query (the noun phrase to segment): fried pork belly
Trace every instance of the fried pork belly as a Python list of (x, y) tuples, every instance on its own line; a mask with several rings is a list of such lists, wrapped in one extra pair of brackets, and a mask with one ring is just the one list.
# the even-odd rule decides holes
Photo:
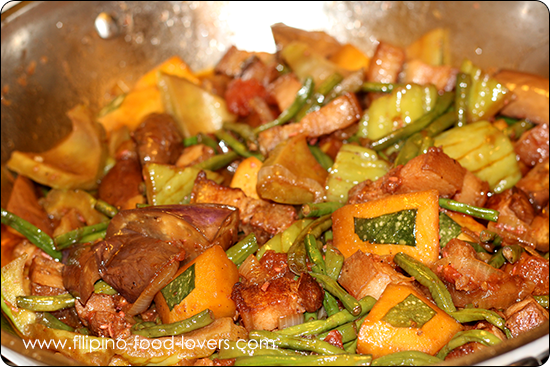
[(90, 331), (94, 335), (102, 337), (119, 338), (126, 338), (131, 335), (130, 330), (132, 323), (126, 318), (122, 309), (126, 304), (123, 298), (117, 295), (113, 296), (102, 294), (97, 294), (93, 293), (84, 307), (79, 301), (75, 301), (75, 307), (81, 321)]
[(366, 78), (368, 81), (385, 83), (392, 83), (396, 82), (399, 74), (405, 61), (406, 55), (403, 49), (384, 42), (380, 42), (369, 64), (369, 68), (366, 74)]
[(298, 280), (294, 280), (287, 277), (282, 277), (260, 284), (243, 283), (239, 282), (234, 285), (231, 298), (235, 303), (244, 325), (247, 330), (275, 330), (278, 326), (279, 318), (296, 314), (300, 314), (306, 312), (313, 312), (321, 307), (324, 292), (315, 280), (307, 273), (303, 273)]
[(450, 91), (454, 89), (456, 81), (456, 77), (458, 70), (448, 65), (435, 66), (427, 64), (417, 59), (409, 60), (404, 66), (403, 81), (405, 83), (413, 83), (421, 85), (426, 85), (431, 84), (435, 85), (438, 90), (443, 91)]
[[(438, 190), (441, 197), (449, 198), (452, 197), (462, 189), (467, 170), (465, 169), (455, 160), (446, 155), (441, 148), (431, 147), (427, 153), (416, 157), (409, 161), (406, 165), (397, 167), (391, 170), (385, 175), (374, 182), (367, 180), (355, 186), (350, 190), (349, 195), (348, 204), (354, 204), (361, 203), (382, 198), (394, 194), (402, 194), (427, 190), (434, 189)], [(482, 195), (486, 195), (485, 191)]]
[(537, 211), (546, 206), (549, 201), (549, 158), (547, 158), (542, 162), (536, 164), (515, 186), (520, 189), (528, 195), (530, 201)]
[(63, 285), (63, 279), (62, 275), (63, 265), (55, 260), (49, 259), (43, 256), (35, 256), (29, 269), (29, 277), (31, 281), (31, 289), (36, 289), (33, 294), (47, 295), (43, 293), (48, 288), (52, 289), (51, 292), (58, 294), (67, 293)]
[(531, 297), (529, 297), (523, 301), (512, 305), (505, 312), (506, 322), (506, 326), (510, 331), (513, 337), (516, 337), (531, 330), (532, 329), (542, 324), (549, 319), (549, 313)]
[(549, 124), (546, 122), (535, 127), (524, 133), (514, 146), (515, 151), (520, 160), (528, 166), (531, 167), (542, 162), (549, 157), (550, 153), (549, 144)]
[(368, 253), (366, 254), (360, 251), (358, 251), (345, 260), (338, 281), (351, 295), (357, 299), (361, 299), (368, 295), (378, 299), (384, 291), (387, 285), (391, 283), (402, 284), (410, 284), (413, 279), (400, 274), (378, 256)]
[(549, 295), (549, 262), (541, 257), (530, 255), (524, 252), (519, 260), (513, 264), (506, 264), (503, 270), (512, 276), (518, 276), (522, 278), (526, 281), (534, 282), (535, 286), (532, 292), (532, 295)]
[(240, 213), (241, 229), (247, 234), (253, 232), (256, 236), (259, 243), (262, 244), (274, 235), (285, 230), (294, 222), (297, 216), (294, 206), (271, 203), (260, 199), (248, 198), (241, 189), (225, 187), (207, 179), (205, 174), (201, 171), (195, 181), (191, 197), (191, 202), (196, 203), (212, 203), (228, 205), (238, 208)]

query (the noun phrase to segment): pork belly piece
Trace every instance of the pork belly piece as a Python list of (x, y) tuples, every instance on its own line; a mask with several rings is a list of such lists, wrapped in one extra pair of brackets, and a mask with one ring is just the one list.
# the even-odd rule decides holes
[(518, 276), (522, 278), (526, 281), (534, 282), (535, 286), (531, 294), (535, 296), (542, 295), (549, 295), (549, 262), (541, 257), (530, 255), (524, 252), (521, 257), (520, 260), (513, 264), (506, 264), (502, 270), (513, 276)]
[(280, 143), (295, 135), (304, 134), (309, 138), (315, 138), (346, 128), (359, 120), (361, 116), (362, 110), (360, 105), (354, 94), (348, 93), (344, 95), (336, 98), (320, 109), (304, 116), (300, 122), (274, 127), (260, 133), (258, 140), (262, 153), (267, 154), (272, 150)]
[(100, 199), (119, 209), (130, 209), (135, 206), (135, 202), (145, 202), (140, 190), (140, 186), (143, 180), (141, 165), (137, 155), (134, 142), (128, 139), (117, 152), (115, 165), (109, 171), (102, 179), (98, 189), (98, 195)]
[(242, 117), (248, 116), (253, 110), (250, 101), (256, 97), (266, 100), (267, 96), (267, 91), (263, 85), (256, 79), (252, 79), (244, 80), (240, 78), (232, 80), (229, 84), (225, 93), (225, 98), (228, 110), (232, 113)]
[(260, 284), (243, 283), (239, 282), (234, 285), (231, 297), (236, 304), (237, 309), (243, 321), (244, 326), (248, 331), (255, 330), (273, 330), (277, 328), (279, 319), (281, 317), (307, 312), (313, 312), (321, 307), (324, 292), (315, 280), (307, 273), (303, 273), (297, 281), (286, 277), (282, 277)]
[(493, 77), (498, 81), (503, 84), (514, 93), (515, 97), (508, 105), (503, 108), (501, 112), (503, 115), (521, 119), (525, 118), (538, 124), (549, 123), (549, 79), (532, 74), (509, 70), (502, 70)]
[(531, 297), (529, 297), (523, 301), (510, 306), (505, 312), (506, 322), (506, 326), (510, 331), (513, 337), (517, 337), (522, 334), (527, 332), (536, 327), (542, 324), (549, 319), (549, 313)]
[(530, 225), (536, 214), (526, 194), (514, 187), (503, 192), (492, 196), (487, 202), (486, 207), (492, 209), (499, 211), (498, 222), (490, 222), (487, 227), (490, 231), (494, 231), (506, 241), (510, 243), (518, 242), (528, 247), (535, 248), (536, 244), (530, 229)]
[(84, 307), (79, 301), (75, 301), (75, 307), (81, 321), (90, 331), (94, 335), (102, 337), (108, 337), (116, 339), (121, 338), (128, 338), (131, 334), (130, 329), (133, 323), (130, 319), (125, 318), (125, 314), (121, 309), (118, 298), (123, 297), (94, 293)]
[(549, 252), (549, 209), (547, 204), (545, 209), (541, 213), (541, 214), (536, 216), (531, 224), (531, 233), (536, 243), (536, 250), (543, 252)]
[(283, 111), (291, 105), (294, 101), (297, 93), (302, 86), (302, 83), (298, 79), (294, 73), (287, 73), (274, 80), (274, 81), (267, 86), (267, 91), (272, 95), (276, 102), (280, 110)]
[(409, 161), (406, 165), (396, 167), (375, 182), (368, 180), (357, 185), (350, 190), (349, 194), (348, 203), (353, 204), (379, 199), (392, 194), (402, 194), (427, 190), (434, 189), (438, 190), (441, 197), (450, 198), (463, 188), (464, 178), (467, 171), (455, 160), (446, 155), (441, 148), (431, 147), (427, 153), (416, 157)]
[(51, 259), (49, 259), (43, 256), (35, 256), (29, 269), (29, 278), (31, 282), (31, 286), (34, 284), (59, 289), (62, 293), (66, 293), (63, 283), (62, 270), (63, 272), (63, 264)]
[(525, 132), (515, 144), (514, 149), (517, 155), (523, 163), (530, 167), (532, 167), (548, 158), (550, 149), (549, 146), (549, 123), (543, 123)]
[(282, 23), (278, 23), (271, 26), (273, 37), (277, 46), (277, 49), (280, 50), (293, 41), (299, 41), (306, 44), (318, 54), (326, 58), (340, 50), (342, 46), (337, 40), (325, 32), (323, 31), (306, 31), (301, 29), (290, 27)]
[(480, 179), (466, 169), (462, 186), (459, 190), (454, 196), (453, 199), (460, 202), (471, 205), (479, 207), (484, 207), (486, 203), (488, 198), (487, 194), (490, 192), (490, 188), (488, 182)]
[(352, 296), (359, 300), (368, 295), (378, 299), (385, 289), (387, 285), (392, 283), (399, 284), (411, 284), (413, 279), (400, 274), (376, 255), (358, 251), (345, 260), (338, 281)]
[(7, 203), (6, 210), (16, 215), (29, 222), (50, 236), (53, 234), (53, 225), (44, 208), (39, 204), (36, 189), (32, 181), (28, 178), (22, 175), (18, 175), (13, 184), (13, 187), (9, 199)]
[(215, 73), (223, 74), (232, 78), (238, 77), (242, 74), (243, 70), (248, 64), (254, 60), (255, 56), (254, 54), (250, 52), (237, 49), (235, 46), (231, 46), (222, 58), (218, 63), (215, 68)]
[(476, 258), (476, 253), (470, 245), (457, 239), (452, 239), (443, 250), (443, 258), (434, 263), (432, 270), (445, 284), (451, 294), (454, 304), (458, 307), (464, 307), (470, 303), (476, 307), (489, 309), (494, 308), (500, 309), (508, 307), (519, 299), (523, 299), (532, 293), (535, 286), (533, 282), (517, 275), (511, 275), (503, 270), (497, 269)]
[(273, 203), (262, 200), (247, 197), (241, 189), (225, 187), (207, 179), (203, 171), (196, 178), (191, 197), (191, 203), (213, 203), (233, 206), (238, 208), (240, 220), (241, 229), (247, 233), (254, 232), (259, 243), (262, 244), (274, 235), (283, 231), (291, 225), (297, 217), (296, 209), (293, 206)]
[(154, 113), (145, 117), (133, 134), (137, 147), (137, 152), (142, 166), (147, 163), (171, 164), (175, 163), (183, 148), (182, 139), (175, 121), (169, 114), (162, 113)]
[(189, 167), (207, 160), (212, 157), (216, 154), (214, 150), (210, 147), (203, 144), (197, 144), (185, 148), (175, 164), (177, 167), (182, 168)]
[(385, 83), (392, 83), (396, 82), (399, 74), (405, 61), (406, 55), (403, 49), (384, 42), (380, 42), (374, 54), (369, 63), (369, 67), (366, 73), (366, 77), (367, 81)]
[[(459, 347), (454, 349), (449, 353), (445, 359), (446, 361), (468, 355), (488, 347), (480, 343), (476, 342), (469, 342)], [(481, 330), (489, 332), (493, 334), (499, 338), (503, 341), (506, 340), (506, 335), (499, 329), (495, 326), (485, 321), (481, 321), (474, 326), (464, 325), (465, 332), (467, 330)]]
[(537, 163), (515, 186), (520, 189), (528, 195), (530, 201), (536, 210), (538, 211), (547, 205), (549, 201), (549, 158), (546, 158), (543, 162)]
[(413, 83), (421, 85), (425, 85), (434, 84), (439, 91), (450, 91), (454, 89), (456, 81), (457, 69), (447, 65), (435, 66), (427, 64), (418, 59), (414, 59), (409, 61), (404, 65), (403, 80), (404, 83)]

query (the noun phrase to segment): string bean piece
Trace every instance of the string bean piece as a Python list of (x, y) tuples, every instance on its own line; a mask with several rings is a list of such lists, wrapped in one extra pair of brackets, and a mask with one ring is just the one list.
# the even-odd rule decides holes
[(24, 236), (32, 243), (53, 258), (60, 261), (62, 258), (61, 252), (57, 251), (53, 239), (41, 230), (32, 224), (16, 215), (0, 207), (1, 211), (1, 223), (14, 229)]
[(248, 343), (238, 342), (229, 340), (225, 340), (224, 343), (220, 343), (220, 347), (217, 358), (222, 359), (228, 359), (252, 356), (274, 355), (279, 356), (293, 356), (300, 355), (298, 352), (279, 348), (271, 348), (264, 345), (260, 348), (259, 344), (253, 346)]
[(394, 166), (403, 165), (420, 154), (420, 150), (423, 139), (423, 135), (420, 133), (416, 133), (409, 137), (406, 141), (403, 147), (399, 152), (394, 162)]
[(97, 199), (94, 205), (94, 209), (98, 211), (106, 216), (110, 218), (114, 217), (118, 212), (118, 209), (115, 207), (100, 199)]
[(340, 333), (342, 337), (342, 341), (344, 344), (346, 343), (357, 339), (357, 331), (355, 323), (355, 321), (354, 321), (347, 323), (336, 328), (328, 332), (325, 332), (320, 334), (315, 337), (322, 340), (324, 339), (328, 336), (330, 332), (336, 330)]
[(328, 316), (331, 316), (339, 312), (340, 312), (340, 310), (339, 305), (337, 300), (333, 295), (328, 292), (324, 292), (323, 306)]
[(208, 159), (193, 166), (197, 168), (215, 171), (224, 167), (225, 167), (240, 157), (235, 151), (230, 151), (223, 154), (216, 155)]
[(425, 265), (408, 255), (402, 252), (400, 252), (394, 256), (394, 262), (421, 284), (429, 289), (431, 295), (438, 307), (448, 313), (451, 313), (456, 311), (451, 295), (441, 280)]
[(32, 311), (37, 311), (48, 312), (55, 311), (67, 308), (74, 307), (75, 301), (74, 297), (67, 293), (67, 294), (58, 295), (54, 296), (18, 296), (16, 299), (17, 307)]
[(332, 244), (328, 243), (326, 246), (325, 256), (326, 274), (334, 280), (337, 281), (339, 277), (342, 267), (343, 267), (344, 257)]
[(480, 233), (479, 238), (481, 242), (486, 243), (493, 243), (494, 246), (499, 246), (502, 242), (502, 237), (500, 237), (497, 233), (487, 230), (482, 230)]
[(42, 312), (37, 315), (38, 317), (38, 322), (49, 328), (63, 330), (73, 332), (74, 328), (62, 322), (54, 316), (47, 312)]
[(105, 238), (107, 232), (106, 228), (105, 230), (99, 231), (95, 233), (90, 234), (83, 237), (77, 242), (81, 243), (90, 243), (96, 241), (97, 239), (101, 239)]
[(422, 137), (421, 143), (419, 147), (419, 155), (427, 153), (429, 148), (434, 146), (434, 139), (427, 135)]
[(61, 235), (54, 238), (54, 242), (57, 250), (63, 250), (80, 241), (86, 236), (102, 231), (106, 230), (110, 222), (103, 222), (92, 225), (79, 228)]
[(442, 362), (442, 359), (433, 356), (423, 352), (417, 351), (402, 351), (393, 353), (377, 358), (373, 360), (371, 366), (421, 366), (434, 364)]
[(450, 313), (451, 316), (460, 323), (464, 323), (477, 321), (484, 320), (504, 331), (506, 330), (505, 321), (502, 317), (495, 312), (490, 310), (474, 308), (467, 308)]
[(441, 133), (446, 130), (455, 125), (457, 118), (456, 112), (450, 107), (450, 110), (436, 119), (423, 130), (422, 131), (426, 133), (426, 135), (433, 138)]
[(227, 130), (231, 131), (237, 134), (247, 141), (257, 146), (257, 138), (253, 131), (252, 127), (245, 123), (236, 123), (225, 122), (222, 127)]
[(331, 214), (327, 214), (315, 220), (300, 232), (287, 252), (289, 269), (295, 274), (299, 275), (304, 272), (308, 272), (307, 263), (307, 255), (304, 242), (305, 237), (309, 234), (312, 234), (316, 239), (320, 237), (322, 233), (330, 228), (332, 224)]
[(533, 296), (533, 297), (538, 304), (547, 309), (549, 309), (549, 295), (545, 295), (541, 296)]
[(354, 354), (356, 353), (357, 349), (358, 340), (356, 337), (356, 339), (343, 344), (344, 348), (344, 349), (347, 353)]
[(352, 315), (356, 316), (360, 315), (362, 311), (360, 302), (348, 293), (334, 280), (326, 275), (310, 272), (309, 274), (315, 278), (321, 285), (324, 289), (337, 298), (341, 301), (345, 309), (349, 311)]
[(334, 164), (334, 162), (330, 156), (329, 156), (321, 150), (322, 149), (315, 145), (308, 145), (309, 149), (314, 157), (317, 161), (325, 170), (329, 170)]
[(228, 132), (222, 129), (215, 131), (215, 135), (219, 140), (224, 142), (230, 147), (238, 154), (246, 158), (254, 157), (262, 161), (266, 158), (262, 154), (249, 151), (245, 145), (240, 142)]
[(524, 251), (523, 247), (519, 245), (507, 245), (502, 248), (502, 253), (504, 257), (508, 263), (513, 264), (517, 262), (520, 258)]
[(301, 212), (303, 216), (307, 218), (314, 217), (320, 217), (329, 214), (331, 214), (338, 209), (345, 205), (339, 202), (322, 202), (320, 203), (311, 203), (303, 204), (301, 208)]
[(488, 221), (497, 222), (499, 216), (499, 212), (495, 210), (478, 207), (466, 204), (456, 201), (449, 199), (443, 198), (439, 198), (439, 206), (446, 209), (458, 212), (469, 215), (476, 218), (483, 219)]
[(98, 280), (94, 285), (94, 293), (98, 294), (115, 295), (119, 293), (107, 283), (103, 280)]
[(229, 259), (238, 266), (240, 266), (248, 256), (254, 253), (259, 249), (256, 238), (254, 234), (253, 232), (248, 235), (226, 251), (226, 254)]
[(499, 344), (502, 340), (493, 334), (487, 331), (481, 330), (470, 330), (458, 332), (449, 342), (449, 343), (442, 348), (437, 355), (438, 358), (444, 360), (447, 355), (453, 350), (465, 344), (472, 342), (477, 342), (482, 344), (486, 346), (491, 346)]
[(496, 253), (492, 255), (488, 262), (489, 265), (495, 268), (499, 269), (505, 264), (506, 260), (502, 252), (502, 248), (500, 248)]
[(298, 356), (261, 356), (243, 357), (235, 359), (235, 366), (368, 366), (371, 362), (373, 358), (369, 355), (345, 354), (340, 354), (336, 355), (320, 355)]
[(317, 241), (313, 235), (308, 234), (305, 239), (305, 247), (309, 258), (313, 265), (311, 270), (316, 273), (326, 275), (326, 266), (322, 254), (317, 245)]
[(359, 301), (361, 305), (362, 312), (357, 316), (352, 315), (349, 311), (343, 310), (329, 317), (325, 320), (318, 320), (289, 327), (279, 331), (276, 333), (283, 335), (291, 335), (295, 336), (300, 335), (314, 335), (323, 333), (331, 330), (349, 322), (355, 321), (366, 315), (373, 307), (377, 300), (369, 295)]
[(529, 130), (535, 126), (535, 124), (525, 120), (521, 120), (504, 129), (504, 132), (510, 139), (515, 140), (519, 139), (523, 134), (524, 133)]
[(157, 325), (144, 328), (140, 330), (133, 330), (132, 333), (135, 334), (150, 338), (180, 335), (203, 327), (208, 325), (214, 321), (213, 313), (208, 309), (207, 309), (199, 313), (186, 319), (174, 323)]
[(343, 79), (342, 75), (338, 73), (335, 73), (331, 75), (320, 84), (316, 91), (310, 99), (301, 109), (295, 116), (295, 120), (299, 121), (306, 115), (310, 113), (320, 109), (321, 106), (325, 104), (326, 100), (326, 96), (333, 90), (335, 86), (339, 84)]
[(249, 339), (261, 342), (261, 345), (276, 346), (282, 348), (312, 352), (323, 355), (341, 354), (345, 351), (325, 341), (314, 339), (307, 339), (295, 336), (283, 335), (268, 331), (260, 331), (256, 330), (249, 333)]
[(371, 142), (371, 148), (376, 151), (380, 151), (388, 148), (400, 140), (406, 139), (414, 134), (419, 132), (429, 126), (433, 121), (444, 113), (445, 113), (453, 101), (454, 97), (454, 92), (446, 92), (443, 96), (439, 97), (433, 109), (411, 123), (375, 141)]
[(261, 125), (254, 129), (254, 133), (257, 134), (273, 127), (282, 125), (287, 122), (295, 116), (300, 110), (311, 96), (314, 88), (313, 78), (307, 77), (305, 80), (303, 85), (297, 93), (296, 97), (293, 103), (286, 109), (274, 120), (268, 123)]
[(457, 121), (455, 126), (460, 127), (466, 125), (467, 121), (468, 100), (472, 84), (472, 80), (470, 75), (466, 73), (458, 73), (456, 79), (456, 88), (455, 86), (456, 94), (455, 101)]

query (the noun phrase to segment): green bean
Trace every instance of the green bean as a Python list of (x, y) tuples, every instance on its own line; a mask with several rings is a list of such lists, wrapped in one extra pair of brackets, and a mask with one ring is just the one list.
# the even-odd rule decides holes
[(543, 258), (547, 260), (549, 260), (550, 258), (550, 252), (548, 252), (544, 254)]
[(365, 92), (386, 93), (391, 93), (395, 88), (404, 86), (402, 85), (404, 84), (387, 83), (371, 82), (368, 81), (363, 83), (361, 87), (361, 91)]
[(426, 135), (433, 138), (438, 135), (442, 132), (446, 130), (455, 125), (457, 118), (455, 111), (451, 108), (450, 110), (436, 119), (423, 130), (422, 131), (426, 133)]
[(256, 252), (259, 249), (256, 238), (254, 233), (251, 233), (248, 235), (226, 251), (227, 257), (238, 266), (240, 266), (248, 256)]
[(107, 231), (108, 230), (104, 230), (94, 233), (90, 234), (82, 237), (78, 242), (81, 243), (90, 243), (96, 241), (97, 239), (101, 239), (105, 238)]
[(420, 151), (420, 147), (423, 141), (423, 137), (421, 133), (416, 133), (409, 137), (406, 141), (403, 147), (399, 152), (394, 162), (394, 166), (404, 165), (412, 159), (419, 155)]
[(79, 228), (74, 230), (58, 236), (54, 238), (54, 242), (56, 246), (57, 250), (61, 250), (65, 249), (78, 242), (84, 237), (97, 232), (102, 231), (107, 229), (109, 222), (104, 222), (96, 224)]
[(240, 157), (235, 151), (230, 151), (223, 154), (216, 155), (204, 161), (194, 165), (195, 168), (210, 170), (214, 171), (219, 169), (225, 167)]
[(357, 338), (353, 340), (343, 344), (344, 349), (347, 353), (351, 354), (355, 354), (357, 350), (358, 339)]
[(150, 321), (148, 322), (139, 322), (135, 324), (131, 327), (131, 331), (133, 334), (133, 332), (138, 330), (142, 330), (146, 328), (152, 327), (158, 325), (154, 322)]
[(298, 356), (261, 356), (243, 357), (235, 359), (235, 366), (368, 366), (373, 358), (369, 355), (343, 354), (337, 355), (320, 355)]
[(417, 351), (402, 351), (393, 353), (377, 358), (373, 360), (371, 366), (420, 366), (436, 364), (442, 362), (442, 359), (433, 356), (423, 352)]
[(246, 158), (254, 157), (262, 161), (266, 158), (262, 154), (258, 153), (250, 152), (246, 146), (240, 142), (228, 132), (221, 129), (215, 132), (215, 136), (221, 141), (223, 141), (230, 147), (238, 154)]
[(307, 218), (314, 217), (320, 217), (328, 214), (332, 214), (335, 211), (343, 206), (344, 204), (337, 202), (323, 202), (321, 203), (311, 203), (303, 204), (301, 208), (301, 212), (303, 216)]
[(484, 309), (472, 308), (468, 308), (461, 310), (453, 312), (449, 314), (456, 320), (461, 323), (465, 323), (470, 322), (484, 320), (504, 331), (506, 328), (504, 319), (494, 311)]
[(68, 293), (60, 295), (52, 296), (20, 296), (16, 297), (17, 307), (32, 311), (43, 311), (48, 312), (55, 311), (67, 308), (73, 307), (75, 303), (75, 298)]
[(549, 309), (549, 295), (544, 295), (540, 296), (533, 296), (533, 297), (538, 304), (547, 309)]
[(324, 234), (324, 236), (323, 234), (324, 240), (325, 242), (333, 240), (333, 231), (331, 230), (327, 230)]
[(309, 148), (312, 154), (315, 158), (318, 163), (326, 170), (329, 170), (334, 164), (334, 162), (330, 156), (329, 156), (321, 150), (318, 146), (314, 145), (308, 145)]
[(474, 250), (478, 253), (484, 253), (488, 254), (488, 251), (478, 243), (476, 242), (468, 241), (464, 241), (474, 248)]
[(454, 97), (454, 92), (446, 92), (443, 96), (439, 97), (433, 109), (411, 123), (371, 143), (371, 148), (377, 151), (380, 151), (390, 147), (398, 141), (405, 139), (410, 136), (423, 130), (438, 117), (445, 113), (453, 101)]
[(472, 80), (470, 75), (466, 73), (458, 73), (456, 80), (456, 88), (455, 86), (456, 94), (455, 101), (457, 120), (456, 126), (461, 127), (466, 125), (467, 121), (468, 101), (472, 83)]
[(315, 238), (319, 238), (321, 234), (332, 226), (331, 214), (327, 214), (315, 220), (300, 232), (287, 252), (289, 269), (295, 274), (299, 275), (303, 272), (308, 271), (307, 264), (307, 256), (304, 241), (305, 237), (309, 234), (312, 234)]
[(455, 312), (456, 308), (453, 303), (451, 295), (441, 280), (425, 265), (405, 253), (400, 252), (394, 256), (394, 262), (421, 284), (429, 289), (431, 295), (437, 305), (443, 310), (448, 313)]
[(505, 259), (506, 259), (508, 263), (513, 264), (519, 260), (524, 251), (523, 247), (519, 245), (507, 245), (502, 248), (502, 253)]
[(295, 120), (299, 121), (306, 115), (319, 109), (326, 101), (326, 97), (334, 88), (337, 85), (343, 80), (343, 76), (338, 73), (335, 73), (331, 75), (321, 83), (314, 94), (311, 98), (309, 102), (304, 105), (301, 109), (295, 116)]
[(307, 77), (303, 85), (299, 91), (298, 91), (295, 99), (291, 106), (290, 106), (285, 110), (274, 120), (268, 123), (261, 125), (254, 129), (254, 133), (257, 134), (273, 127), (282, 125), (287, 122), (295, 116), (300, 110), (313, 93), (314, 85), (313, 78)]
[(305, 246), (308, 257), (313, 264), (312, 269), (313, 272), (321, 274), (326, 275), (326, 266), (322, 254), (317, 245), (317, 242), (314, 236), (308, 233), (305, 238)]
[(309, 272), (309, 274), (315, 278), (322, 286), (323, 288), (341, 301), (345, 309), (349, 311), (352, 315), (357, 316), (362, 312), (361, 306), (360, 302), (348, 293), (333, 279), (326, 275)]
[(325, 258), (326, 270), (326, 274), (334, 280), (337, 281), (339, 277), (342, 267), (343, 267), (344, 257), (331, 243), (326, 245)]
[(214, 321), (213, 313), (208, 309), (207, 309), (199, 313), (186, 319), (174, 323), (157, 325), (138, 330), (135, 330), (131, 333), (150, 338), (179, 335), (185, 333), (201, 328), (208, 325)]
[(489, 265), (495, 268), (499, 269), (505, 264), (506, 260), (504, 257), (502, 248), (500, 248), (496, 253), (492, 255), (488, 262)]
[(502, 237), (500, 237), (497, 233), (487, 230), (482, 230), (480, 233), (479, 238), (481, 242), (486, 243), (494, 243), (492, 244), (499, 247), (502, 242)]
[(535, 126), (535, 124), (525, 120), (521, 120), (508, 127), (504, 130), (504, 132), (510, 139), (515, 140), (519, 139), (522, 135), (524, 133), (529, 130)]
[(98, 199), (97, 199), (94, 205), (94, 208), (101, 213), (110, 218), (114, 217), (118, 212), (118, 209), (115, 207), (102, 200)]
[(74, 328), (64, 323), (58, 319), (54, 316), (47, 312), (43, 312), (36, 316), (38, 316), (38, 321), (45, 326), (49, 328), (63, 330), (73, 332)]
[(372, 308), (376, 302), (376, 299), (370, 296), (365, 296), (360, 302), (362, 311), (360, 315), (356, 316), (352, 315), (349, 311), (343, 310), (329, 317), (325, 320), (318, 320), (289, 327), (279, 331), (276, 333), (283, 335), (291, 335), (295, 336), (300, 335), (313, 335), (320, 334), (338, 327), (349, 322), (359, 319), (367, 314)]
[(98, 280), (94, 285), (94, 293), (98, 294), (115, 295), (119, 293), (112, 287), (103, 280)]
[(333, 295), (328, 292), (325, 292), (323, 297), (323, 306), (328, 316), (331, 316), (341, 311), (340, 310), (339, 305), (337, 300)]
[(316, 336), (317, 340), (318, 339), (324, 340), (329, 334), (331, 332), (335, 330), (339, 332), (340, 333), (342, 337), (342, 341), (344, 344), (346, 343), (357, 339), (357, 330), (356, 328), (355, 321), (354, 321), (347, 323), (336, 328), (330, 331), (322, 333)]
[(262, 356), (266, 355), (287, 356), (294, 356), (301, 355), (297, 352), (293, 351), (284, 349), (276, 348), (270, 348), (263, 345), (261, 349), (258, 344), (254, 348), (248, 343), (226, 340), (222, 343), (220, 343), (220, 348), (218, 354), (218, 359), (228, 359), (252, 356)]
[(447, 355), (454, 349), (471, 342), (477, 342), (482, 344), (486, 346), (491, 346), (499, 344), (502, 340), (496, 336), (488, 331), (480, 330), (469, 330), (458, 332), (449, 342), (449, 343), (442, 348), (437, 355), (438, 358), (444, 360)]
[(198, 143), (202, 144), (207, 146), (214, 150), (215, 153), (218, 153), (219, 147), (219, 145), (217, 141), (208, 135), (204, 133), (200, 133), (197, 135)]
[(269, 345), (274, 345), (281, 348), (287, 348), (295, 350), (309, 351), (324, 355), (340, 354), (344, 352), (343, 350), (325, 341), (314, 339), (307, 339), (299, 337), (278, 334), (273, 332), (265, 331), (257, 331), (259, 330), (249, 332), (249, 339), (256, 340), (261, 342), (265, 341)]
[(193, 136), (186, 138), (183, 139), (183, 143), (184, 147), (188, 147), (190, 146), (197, 145), (198, 143), (198, 136), (196, 135), (194, 136)]
[(1, 223), (14, 229), (24, 236), (32, 243), (54, 259), (61, 261), (62, 257), (62, 253), (56, 250), (53, 239), (37, 227), (25, 220), (12, 213), (7, 211), (3, 208), (1, 208)]
[(428, 136), (423, 136), (421, 143), (419, 147), (419, 155), (427, 153), (429, 148), (434, 146), (434, 139)]
[(240, 136), (248, 142), (252, 144), (257, 145), (257, 138), (252, 129), (251, 126), (245, 123), (235, 123), (223, 122), (223, 128), (230, 131), (234, 132)]
[(458, 212), (469, 215), (476, 218), (483, 219), (488, 221), (497, 222), (498, 220), (499, 212), (495, 210), (478, 207), (466, 204), (456, 201), (449, 199), (443, 198), (439, 198), (439, 206), (446, 209)]
[(306, 322), (313, 321), (318, 319), (318, 315), (317, 317), (318, 312), (317, 311), (311, 312), (307, 312), (307, 310), (304, 314), (304, 322)]

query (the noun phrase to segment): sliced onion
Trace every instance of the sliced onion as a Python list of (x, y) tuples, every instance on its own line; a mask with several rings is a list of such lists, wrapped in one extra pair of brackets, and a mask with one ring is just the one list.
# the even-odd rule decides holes
[(265, 269), (262, 265), (257, 259), (255, 255), (251, 254), (244, 261), (239, 268), (239, 275), (246, 279), (249, 282), (256, 285), (265, 283), (269, 277)]
[(163, 267), (161, 271), (158, 274), (144, 290), (137, 299), (132, 305), (128, 311), (127, 314), (131, 316), (139, 314), (147, 310), (156, 294), (165, 286), (170, 282), (176, 273), (179, 267), (179, 261), (172, 261), (171, 263)]
[(297, 325), (302, 324), (304, 321), (304, 315), (300, 313), (296, 313), (289, 315), (285, 316), (281, 316), (278, 320), (278, 329), (280, 330)]

